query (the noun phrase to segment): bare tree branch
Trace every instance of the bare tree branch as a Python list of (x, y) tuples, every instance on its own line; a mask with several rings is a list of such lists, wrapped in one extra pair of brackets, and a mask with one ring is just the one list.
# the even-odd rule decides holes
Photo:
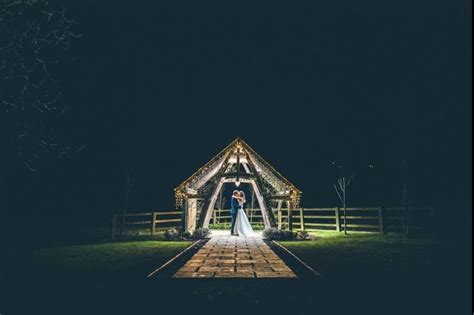
[(57, 68), (63, 64), (73, 39), (82, 36), (75, 33), (73, 29), (75, 22), (67, 17), (65, 8), (60, 5), (53, 5), (44, 0), (0, 0), (0, 110), (5, 111), (14, 122), (14, 131), (17, 153), (27, 169), (33, 172), (38, 170), (43, 161), (51, 157), (63, 157), (69, 152), (70, 146), (62, 144), (59, 123), (67, 108), (62, 101), (61, 87), (57, 75)]

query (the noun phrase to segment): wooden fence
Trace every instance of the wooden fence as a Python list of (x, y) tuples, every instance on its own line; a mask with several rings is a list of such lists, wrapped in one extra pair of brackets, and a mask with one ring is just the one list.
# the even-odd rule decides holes
[[(292, 224), (294, 229), (305, 230), (325, 230), (344, 231), (344, 226), (349, 231), (361, 231), (385, 233), (388, 232), (401, 232), (402, 228), (402, 208), (398, 207), (380, 207), (346, 208), (346, 217), (347, 223), (344, 225), (344, 212), (342, 208), (335, 207), (333, 208), (306, 208), (296, 209), (293, 215)], [(407, 219), (408, 229), (414, 231), (430, 230), (433, 223), (434, 212), (432, 208), (411, 208)], [(287, 226), (288, 219), (283, 220), (283, 227)], [(287, 215), (287, 209), (282, 209), (283, 215)]]
[(148, 228), (151, 235), (155, 235), (157, 231), (176, 227), (181, 225), (183, 211), (173, 211), (171, 212), (152, 212), (140, 213), (114, 214), (112, 221), (112, 239), (116, 239), (117, 233), (121, 233), (121, 230), (124, 231), (133, 227), (138, 228)]
[[(346, 224), (344, 224), (344, 210), (338, 206), (332, 208), (300, 208), (294, 209), (291, 221), (293, 230), (325, 230), (344, 231), (344, 226), (349, 231), (359, 231), (385, 233), (402, 231), (402, 207), (372, 207), (346, 208)], [(112, 238), (114, 238), (120, 230), (131, 226), (148, 227), (152, 236), (159, 230), (180, 227), (182, 223), (182, 211), (168, 212), (127, 213), (124, 218), (121, 214), (114, 215), (112, 225)], [(433, 223), (434, 213), (433, 208), (425, 207), (411, 207), (406, 220), (410, 231), (430, 231)], [(283, 208), (279, 210), (273, 209), (278, 229), (289, 229), (289, 216), (288, 209)], [(215, 210), (211, 218), (210, 225), (230, 223), (231, 217), (229, 208), (222, 210)], [(246, 209), (249, 220), (252, 224), (263, 225), (263, 219), (260, 209)]]
[[(358, 208), (346, 208), (347, 231), (361, 231), (385, 233), (388, 232), (401, 232), (402, 228), (402, 208), (398, 207), (362, 207)], [(344, 213), (343, 208), (337, 207), (330, 208), (298, 208), (293, 210), (292, 221), (292, 228), (295, 230), (325, 230), (344, 231)], [(409, 217), (407, 218), (408, 228), (413, 231), (429, 230), (433, 224), (434, 210), (428, 207), (412, 207), (409, 212)], [(274, 214), (278, 228), (287, 230), (289, 219), (287, 207), (279, 210), (274, 209)], [(215, 210), (210, 224), (229, 223), (231, 219), (230, 210)], [(254, 224), (263, 224), (263, 218), (260, 209), (247, 209), (247, 214), (250, 222)]]

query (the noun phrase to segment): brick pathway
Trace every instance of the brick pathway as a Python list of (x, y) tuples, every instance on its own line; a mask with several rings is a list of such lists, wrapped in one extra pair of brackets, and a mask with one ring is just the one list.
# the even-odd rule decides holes
[(296, 278), (295, 274), (265, 243), (260, 236), (250, 237), (238, 237), (220, 233), (212, 237), (184, 266), (179, 269), (173, 277), (178, 278), (284, 278)]

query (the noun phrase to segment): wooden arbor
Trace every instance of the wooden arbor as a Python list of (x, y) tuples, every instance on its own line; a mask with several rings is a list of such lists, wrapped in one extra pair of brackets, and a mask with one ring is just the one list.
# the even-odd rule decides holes
[(234, 183), (238, 186), (241, 182), (250, 184), (256, 196), (262, 215), (265, 227), (276, 227), (276, 221), (269, 202), (276, 201), (280, 209), (283, 202), (287, 202), (289, 213), (289, 230), (291, 227), (292, 210), (299, 206), (301, 192), (269, 164), (246, 143), (238, 137), (229, 145), (190, 177), (175, 188), (176, 206), (184, 209), (184, 230), (191, 232), (200, 227), (208, 227), (214, 209), (218, 194), (225, 183)]

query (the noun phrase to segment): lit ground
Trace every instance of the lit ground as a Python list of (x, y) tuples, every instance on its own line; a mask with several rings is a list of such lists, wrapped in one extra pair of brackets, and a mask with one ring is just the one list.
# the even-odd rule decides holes
[(293, 271), (275, 253), (261, 238), (261, 233), (256, 233), (251, 237), (241, 237), (229, 235), (229, 231), (213, 231), (211, 239), (192, 257), (178, 271), (174, 276), (176, 278), (292, 278), (296, 277)]
[[(0, 287), (5, 294), (1, 296), (2, 314), (26, 313), (67, 314), (75, 310), (79, 314), (105, 314), (109, 313), (152, 314), (168, 311), (176, 313), (196, 313), (196, 309), (211, 313), (232, 312), (286, 314), (349, 314), (461, 314), (470, 307), (470, 260), (465, 257), (466, 249), (460, 244), (424, 239), (414, 239), (404, 240), (401, 236), (360, 233), (347, 236), (334, 232), (319, 232), (315, 241), (281, 243), (322, 274), (318, 279), (291, 278), (271, 279), (185, 279), (167, 278), (147, 279), (146, 275), (188, 246), (188, 242), (136, 241), (38, 248), (31, 254), (20, 249), (2, 253)], [(228, 231), (213, 231), (214, 235), (228, 235)], [(28, 296), (28, 303), (24, 303), (24, 296)]]

